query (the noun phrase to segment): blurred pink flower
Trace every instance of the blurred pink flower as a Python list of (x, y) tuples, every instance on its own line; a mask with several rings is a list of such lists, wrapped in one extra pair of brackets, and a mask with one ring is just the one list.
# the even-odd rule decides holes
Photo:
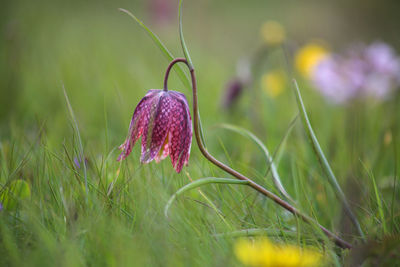
[(162, 26), (171, 22), (175, 16), (175, 8), (177, 4), (177, 2), (176, 1), (168, 0), (150, 0), (149, 2), (148, 0), (148, 5), (151, 17), (155, 23)]
[(130, 124), (128, 137), (119, 148), (123, 151), (118, 158), (118, 161), (125, 159), (131, 152), (136, 141), (142, 136), (141, 153), (141, 157), (140, 161), (143, 163), (149, 163), (154, 159), (158, 162), (170, 155), (171, 161), (174, 168), (179, 173), (184, 165), (187, 165), (189, 159), (192, 137), (192, 126), (190, 113), (186, 97), (181, 93), (175, 91), (149, 90), (145, 97), (140, 101), (135, 110)]
[(336, 54), (330, 56), (321, 61), (316, 67), (312, 74), (312, 79), (317, 89), (329, 100), (336, 103), (344, 103), (356, 98), (372, 98), (380, 100), (386, 100), (400, 85), (400, 60), (390, 46), (381, 42), (376, 42), (368, 46), (358, 46), (348, 50), (342, 55)]

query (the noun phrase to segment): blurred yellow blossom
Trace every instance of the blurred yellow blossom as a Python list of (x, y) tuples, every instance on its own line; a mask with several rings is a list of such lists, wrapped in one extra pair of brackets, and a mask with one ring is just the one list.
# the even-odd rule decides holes
[(261, 78), (261, 85), (264, 92), (268, 94), (270, 97), (274, 98), (278, 96), (284, 91), (286, 84), (286, 76), (283, 70), (274, 70), (264, 74)]
[(283, 26), (279, 23), (275, 21), (266, 21), (261, 27), (261, 36), (265, 43), (269, 45), (278, 45), (282, 43), (285, 40), (286, 36), (285, 30)]
[(392, 132), (389, 130), (390, 131), (386, 131), (384, 135), (384, 145), (387, 146), (391, 144), (393, 138), (392, 137)]
[(272, 267), (301, 267), (318, 266), (322, 259), (322, 255), (316, 251), (311, 249), (302, 249), (296, 246), (291, 245), (279, 246), (272, 243), (268, 239), (264, 238), (253, 241), (245, 239), (238, 240), (234, 248), (237, 258), (244, 264), (249, 266)]
[(311, 42), (299, 49), (295, 57), (295, 64), (298, 71), (307, 78), (311, 77), (313, 70), (321, 61), (329, 55), (329, 52), (325, 45), (324, 45), (319, 42)]

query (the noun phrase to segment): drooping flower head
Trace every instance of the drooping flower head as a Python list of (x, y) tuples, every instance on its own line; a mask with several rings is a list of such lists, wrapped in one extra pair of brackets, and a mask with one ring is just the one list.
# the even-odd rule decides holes
[(119, 148), (123, 151), (118, 158), (118, 161), (125, 159), (130, 154), (135, 143), (141, 136), (141, 157), (140, 161), (143, 163), (149, 163), (154, 159), (158, 162), (170, 155), (171, 161), (174, 168), (179, 173), (184, 165), (187, 165), (189, 160), (192, 137), (192, 126), (190, 113), (186, 97), (181, 93), (174, 91), (158, 90), (154, 89), (148, 91), (144, 98), (140, 101), (135, 110), (130, 124), (128, 137)]

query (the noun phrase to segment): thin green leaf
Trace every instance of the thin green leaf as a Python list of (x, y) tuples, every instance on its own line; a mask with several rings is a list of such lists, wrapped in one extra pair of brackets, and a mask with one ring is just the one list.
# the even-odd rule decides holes
[[(170, 63), (175, 57), (174, 56), (167, 48), (162, 42), (157, 35), (148, 28), (143, 22), (130, 12), (127, 10), (120, 8), (119, 9), (120, 11), (125, 13), (128, 15), (138, 23), (146, 32), (151, 38), (161, 51)], [(183, 84), (186, 88), (191, 88), (189, 80), (185, 73), (180, 65), (177, 65), (177, 68), (174, 68), (174, 69), (178, 75)]]
[(220, 127), (229, 130), (233, 131), (251, 139), (263, 152), (269, 167), (270, 167), (273, 181), (275, 186), (284, 197), (293, 202), (295, 202), (294, 201), (287, 192), (284, 187), (282, 183), (276, 167), (271, 156), (267, 148), (262, 142), (262, 141), (249, 131), (243, 128), (228, 124), (221, 124)]
[(224, 233), (214, 234), (215, 237), (231, 237), (236, 238), (236, 237), (257, 236), (274, 236), (281, 237), (279, 236), (288, 237), (292, 237), (290, 238), (296, 237), (296, 232), (288, 230), (286, 230), (278, 229), (280, 230), (264, 228), (257, 229), (259, 228), (255, 228), (253, 229), (247, 229), (235, 231)]
[(368, 169), (364, 163), (360, 160), (361, 163), (368, 175), (372, 181), (373, 186), (377, 204), (378, 208), (379, 215), (382, 223), (382, 226), (384, 235), (388, 234), (387, 233), (387, 229), (385, 217), (381, 199), (376, 183), (375, 178), (372, 172)]
[(179, 29), (180, 39), (183, 51), (186, 59), (187, 59), (189, 66), (190, 69), (193, 69), (193, 65), (191, 59), (191, 58), (186, 45), (185, 42), (183, 34), (182, 21), (182, 6), (183, 0), (180, 0), (179, 3)]
[(79, 144), (79, 159), (83, 164), (84, 175), (85, 185), (86, 200), (87, 202), (88, 192), (88, 188), (87, 173), (87, 169), (84, 154), (83, 148), (82, 141), (79, 130), (77, 121), (75, 116), (71, 105), (65, 89), (64, 85), (62, 85), (64, 94), (69, 112), (72, 120), (73, 122), (73, 128), (77, 135)]
[[(192, 71), (194, 69), (194, 65), (193, 64), (184, 39), (182, 21), (182, 8), (183, 0), (180, 0), (179, 3), (179, 30), (180, 40), (183, 52), (186, 59), (188, 63), (189, 67), (189, 69)], [(200, 138), (204, 147), (206, 148), (206, 146), (203, 132), (203, 128), (201, 122), (200, 115), (200, 111), (198, 111), (198, 121), (200, 132)]]
[(192, 182), (186, 185), (181, 188), (175, 193), (174, 193), (168, 201), (164, 209), (165, 218), (166, 217), (168, 217), (168, 211), (173, 201), (180, 195), (188, 191), (201, 186), (214, 183), (225, 184), (236, 184), (247, 185), (250, 183), (247, 181), (239, 180), (235, 179), (225, 178), (207, 177), (209, 178), (202, 178)]
[(197, 188), (198, 191), (201, 196), (206, 200), (209, 205), (215, 212), (220, 218), (227, 226), (230, 229), (232, 229), (232, 227), (225, 218), (225, 217), (222, 213), (206, 194), (199, 188)]
[[(272, 157), (276, 163), (278, 165), (279, 165), (280, 159), (282, 156), (283, 152), (285, 149), (288, 138), (298, 119), (299, 116), (298, 113), (290, 123), (278, 145), (273, 154)], [(266, 173), (266, 175), (268, 174), (269, 170), (269, 168)]]
[(329, 182), (333, 188), (337, 196), (342, 202), (346, 212), (349, 217), (359, 233), (362, 239), (365, 240), (365, 236), (358, 221), (356, 217), (351, 210), (348, 202), (346, 197), (343, 192), (328, 162), (320, 146), (316, 136), (313, 130), (306, 111), (300, 92), (297, 82), (294, 78), (293, 81), (294, 86), (296, 99), (301, 119), (306, 133), (309, 138), (313, 148), (315, 154), (320, 163), (321, 167), (328, 178)]

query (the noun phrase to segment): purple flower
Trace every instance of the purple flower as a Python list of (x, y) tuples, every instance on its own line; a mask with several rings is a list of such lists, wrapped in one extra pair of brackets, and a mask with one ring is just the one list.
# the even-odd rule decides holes
[(169, 0), (151, 0), (146, 2), (148, 2), (148, 3), (150, 15), (152, 16), (154, 22), (160, 26), (164, 26), (170, 22), (171, 22), (175, 15), (174, 8), (174, 2)]
[(4, 210), (3, 209), (3, 206), (1, 202), (0, 203), (0, 211)]
[(74, 157), (74, 163), (78, 169), (81, 167), (79, 161), (77, 157)]
[(250, 62), (248, 58), (243, 58), (238, 61), (236, 69), (237, 75), (233, 78), (226, 84), (224, 92), (221, 103), (222, 108), (227, 109), (232, 108), (239, 99), (243, 92), (246, 87), (250, 85), (252, 79)]
[[(79, 170), (81, 167), (82, 160), (77, 157), (74, 157), (74, 161), (73, 159), (75, 165)], [(85, 156), (84, 160), (86, 167), (88, 163), (88, 160)]]
[(360, 66), (354, 62), (346, 62), (332, 56), (321, 61), (314, 71), (313, 76), (313, 82), (323, 95), (333, 102), (338, 103), (343, 103), (355, 97), (362, 82), (362, 78)]
[(236, 78), (235, 78), (231, 80), (230, 80), (227, 85), (222, 100), (222, 107), (226, 109), (228, 109), (232, 107), (236, 102), (241, 95), (244, 88), (244, 84), (243, 83), (240, 79)]
[(384, 43), (380, 42), (375, 42), (365, 49), (365, 59), (369, 62), (371, 67), (376, 71), (380, 73), (384, 73), (393, 74), (399, 75), (400, 67), (400, 61), (396, 56), (395, 52), (391, 47)]
[(398, 87), (400, 84), (400, 58), (397, 57), (394, 50), (389, 46), (381, 42), (375, 42), (366, 48), (364, 55), (365, 59), (368, 63), (370, 67), (370, 74), (367, 78), (366, 88), (366, 92), (370, 95), (382, 99), (384, 99), (388, 97), (395, 87)]
[(191, 118), (187, 101), (185, 95), (175, 91), (149, 90), (145, 97), (140, 101), (135, 110), (130, 124), (128, 137), (119, 148), (123, 151), (118, 158), (118, 161), (125, 159), (131, 152), (136, 141), (142, 136), (141, 149), (141, 157), (140, 161), (143, 163), (148, 163), (155, 159), (158, 163), (168, 155), (170, 155), (171, 161), (174, 168), (179, 173), (184, 165), (187, 165), (189, 159), (192, 137), (192, 127)]
[(317, 89), (329, 100), (336, 103), (344, 103), (352, 100), (356, 98), (372, 98), (380, 100), (387, 99), (400, 85), (400, 60), (396, 55), (392, 48), (385, 44), (380, 42), (376, 42), (368, 46), (356, 46), (342, 54), (333, 55), (321, 61), (316, 67), (312, 75), (312, 79)]

